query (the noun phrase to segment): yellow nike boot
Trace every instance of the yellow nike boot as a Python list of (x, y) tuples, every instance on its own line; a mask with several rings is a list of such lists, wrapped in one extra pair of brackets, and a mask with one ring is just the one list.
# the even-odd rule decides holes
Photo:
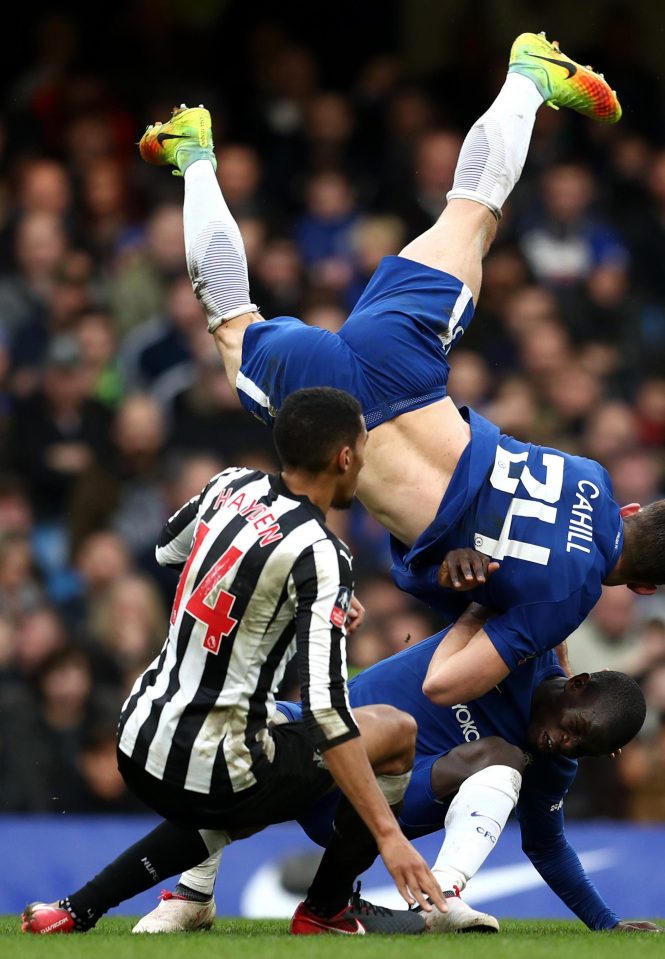
[(521, 74), (532, 80), (548, 105), (554, 108), (567, 107), (593, 119), (608, 123), (616, 123), (621, 118), (622, 110), (616, 95), (602, 75), (593, 71), (591, 67), (581, 65), (573, 61), (560, 51), (558, 42), (549, 42), (544, 34), (525, 33), (518, 36), (511, 49), (508, 72)]
[(139, 143), (140, 156), (149, 164), (175, 167), (174, 175), (182, 175), (190, 164), (200, 159), (209, 159), (216, 170), (210, 112), (201, 106), (194, 108), (188, 108), (183, 104), (178, 108), (174, 108), (171, 119), (165, 123), (158, 122), (148, 126)]

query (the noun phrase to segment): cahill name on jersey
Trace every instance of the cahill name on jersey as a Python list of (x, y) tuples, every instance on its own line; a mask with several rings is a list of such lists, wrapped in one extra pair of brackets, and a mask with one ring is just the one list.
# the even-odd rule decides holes
[[(599, 598), (602, 582), (616, 563), (622, 545), (623, 525), (607, 471), (593, 460), (522, 442), (501, 434), (497, 427), (471, 410), (461, 410), (471, 425), (471, 441), (461, 457), (434, 522), (410, 549), (393, 540), (393, 575), (396, 583), (453, 619), (460, 612), (460, 603), (478, 602), (499, 612), (485, 627), (502, 658), (511, 669), (524, 659), (556, 645), (578, 626)], [(461, 596), (437, 587), (436, 572), (447, 551), (470, 546), (500, 562), (500, 569), (482, 586)]]

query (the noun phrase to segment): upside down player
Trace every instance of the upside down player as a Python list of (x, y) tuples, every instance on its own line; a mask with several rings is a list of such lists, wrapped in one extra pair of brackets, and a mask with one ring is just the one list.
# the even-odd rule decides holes
[[(502, 206), (521, 173), (537, 109), (543, 104), (566, 106), (597, 120), (616, 123), (622, 112), (616, 97), (602, 76), (566, 57), (542, 35), (522, 34), (513, 45), (506, 82), (490, 109), (475, 123), (464, 141), (447, 207), (434, 227), (407, 245), (398, 257), (385, 257), (339, 334), (331, 334), (285, 316), (264, 322), (250, 298), (245, 255), (239, 231), (225, 204), (215, 175), (210, 116), (204, 108), (176, 110), (170, 122), (149, 127), (139, 144), (143, 158), (153, 164), (175, 166), (185, 179), (184, 226), (188, 266), (194, 287), (204, 306), (228, 376), (244, 407), (270, 425), (289, 392), (313, 384), (340, 386), (359, 398), (370, 434), (358, 498), (392, 534), (395, 583), (454, 620), (471, 600), (499, 612), (462, 647), (453, 634), (433, 661), (429, 681), (440, 704), (470, 701), (495, 686), (522, 660), (559, 644), (580, 624), (599, 597), (602, 585), (624, 585), (646, 595), (665, 581), (665, 501), (618, 508), (607, 472), (593, 461), (513, 440), (472, 410), (458, 411), (446, 393), (447, 353), (469, 324), (481, 288), (482, 260), (493, 239)], [(501, 563), (501, 569), (462, 599), (441, 588), (437, 580), (442, 559), (450, 549), (472, 546)]]

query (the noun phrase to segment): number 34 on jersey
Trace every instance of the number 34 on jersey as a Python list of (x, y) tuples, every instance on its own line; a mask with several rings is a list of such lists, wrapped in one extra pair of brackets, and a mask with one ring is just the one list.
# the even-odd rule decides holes
[[(496, 450), (495, 462), (490, 478), (490, 484), (494, 489), (512, 496), (500, 533), (497, 539), (476, 531), (473, 544), (477, 550), (499, 561), (509, 557), (545, 566), (549, 563), (551, 551), (548, 547), (510, 536), (515, 517), (531, 518), (535, 523), (557, 524), (563, 487), (565, 458), (560, 454), (545, 452), (541, 455), (545, 481), (536, 480), (526, 462), (529, 451), (517, 452), (508, 450), (499, 445)], [(601, 494), (598, 486), (589, 480), (582, 479), (578, 481), (566, 530), (566, 553), (575, 550), (590, 554), (593, 541), (593, 501)]]

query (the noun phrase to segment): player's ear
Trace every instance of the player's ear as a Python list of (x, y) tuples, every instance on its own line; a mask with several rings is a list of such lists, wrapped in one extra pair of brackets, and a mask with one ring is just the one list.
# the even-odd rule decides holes
[(627, 584), (627, 587), (636, 594), (644, 596), (652, 595), (657, 592), (657, 588), (658, 587), (654, 586)]
[(637, 503), (630, 503), (620, 508), (620, 517), (625, 518), (630, 516), (640, 511), (641, 505)]
[(587, 686), (590, 680), (590, 674), (586, 672), (577, 674), (568, 679), (566, 683), (566, 691), (579, 692), (583, 691)]
[(349, 446), (343, 446), (338, 452), (336, 459), (336, 464), (341, 473), (345, 473), (349, 468), (352, 462), (353, 452)]

